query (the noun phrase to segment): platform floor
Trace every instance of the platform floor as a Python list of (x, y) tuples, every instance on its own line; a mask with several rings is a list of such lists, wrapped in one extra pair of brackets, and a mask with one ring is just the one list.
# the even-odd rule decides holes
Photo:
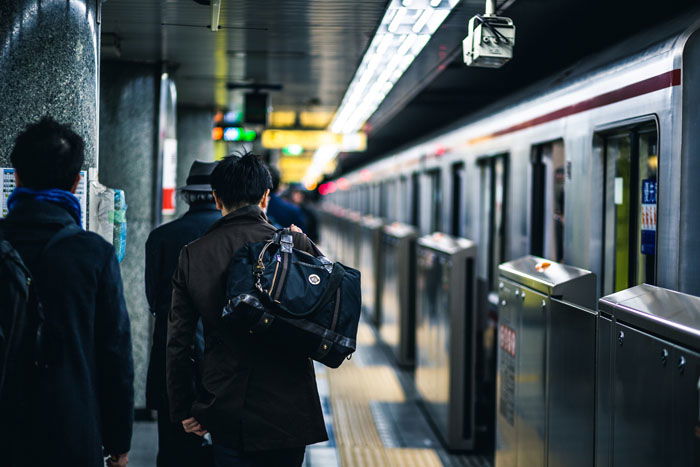
[[(491, 460), (481, 456), (453, 455), (444, 449), (418, 401), (411, 373), (397, 368), (387, 347), (379, 343), (375, 330), (370, 326), (362, 322), (358, 335), (358, 349), (351, 360), (347, 361), (338, 369), (329, 369), (317, 364), (317, 379), (330, 439), (327, 443), (310, 446), (307, 450), (305, 465), (317, 467), (491, 467)], [(157, 435), (154, 423), (140, 422), (136, 424), (130, 463), (130, 467), (148, 467), (155, 466)]]

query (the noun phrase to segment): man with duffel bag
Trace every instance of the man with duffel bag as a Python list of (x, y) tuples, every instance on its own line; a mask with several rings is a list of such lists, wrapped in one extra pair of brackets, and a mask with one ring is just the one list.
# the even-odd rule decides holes
[[(172, 421), (182, 423), (185, 430), (199, 435), (212, 434), (215, 466), (301, 466), (306, 445), (328, 440), (311, 358), (335, 367), (354, 350), (359, 308), (359, 273), (329, 262), (303, 233), (290, 230), (278, 231), (268, 222), (265, 213), (272, 183), (268, 170), (258, 156), (246, 155), (241, 157), (230, 156), (222, 160), (210, 176), (216, 204), (224, 216), (204, 236), (183, 248), (173, 282), (173, 300), (168, 326), (167, 359), (167, 381)], [(205, 352), (201, 371), (204, 395), (196, 395), (192, 386), (191, 350), (200, 315), (204, 326)], [(302, 276), (310, 287), (319, 287), (312, 292), (300, 284)], [(303, 295), (313, 299), (304, 306)]]

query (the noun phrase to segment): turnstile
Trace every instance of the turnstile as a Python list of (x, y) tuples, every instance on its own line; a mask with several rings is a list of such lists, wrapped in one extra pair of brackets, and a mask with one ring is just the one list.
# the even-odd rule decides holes
[(469, 240), (437, 233), (419, 238), (417, 242), (416, 253), (417, 268), (416, 273), (416, 386), (427, 410), (449, 449), (475, 449), (476, 432), (475, 381), (476, 376), (475, 359), (475, 339), (476, 329), (474, 260), (476, 252), (475, 244)]
[(410, 366), (414, 364), (415, 349), (415, 249), (417, 236), (416, 231), (413, 227), (400, 223), (394, 223), (383, 227), (381, 250), (383, 266), (382, 309), (380, 332), (382, 339), (393, 351), (399, 364), (403, 366)]
[(700, 466), (700, 298), (645, 284), (604, 297), (599, 302), (596, 455), (596, 466)]
[(499, 265), (499, 318), (496, 402), (496, 467), (592, 466), (594, 457), (595, 395), (595, 347), (596, 343), (595, 276), (592, 272), (530, 256)]
[(363, 310), (371, 323), (379, 328), (381, 317), (382, 264), (380, 252), (381, 244), (381, 235), (383, 224), (382, 220), (378, 218), (370, 216), (364, 216), (360, 222), (359, 237), (358, 265), (362, 276), (361, 285)]

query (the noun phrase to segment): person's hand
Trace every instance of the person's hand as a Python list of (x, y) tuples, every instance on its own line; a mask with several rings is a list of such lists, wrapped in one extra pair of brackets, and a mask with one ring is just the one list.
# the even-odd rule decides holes
[(293, 232), (302, 233), (304, 232), (297, 226), (293, 224), (290, 226), (290, 230)]
[(208, 433), (194, 417), (189, 418), (181, 421), (184, 431), (187, 433), (193, 433), (199, 436), (203, 436)]
[(107, 467), (125, 467), (128, 463), (128, 453), (124, 453), (119, 455), (110, 455), (107, 460)]

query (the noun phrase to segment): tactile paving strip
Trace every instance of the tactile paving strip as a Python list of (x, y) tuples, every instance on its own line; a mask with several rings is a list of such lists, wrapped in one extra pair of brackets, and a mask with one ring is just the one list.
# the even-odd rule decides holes
[(340, 456), (344, 467), (352, 466), (363, 467), (442, 467), (442, 464), (435, 450), (427, 449), (395, 448), (377, 448), (354, 446), (339, 446)]

